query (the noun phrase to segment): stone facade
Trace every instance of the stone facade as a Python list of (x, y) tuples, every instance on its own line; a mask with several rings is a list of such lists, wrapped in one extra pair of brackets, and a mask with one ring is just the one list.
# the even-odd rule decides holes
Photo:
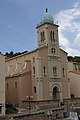
[(38, 49), (28, 52), (25, 53), (12, 58), (6, 59), (6, 100), (10, 101), (16, 105), (18, 105), (20, 106), (22, 102), (22, 100), (26, 99), (26, 96), (33, 96), (33, 100), (58, 100), (62, 101), (65, 98), (69, 98), (69, 89), (68, 85), (67, 66), (67, 53), (61, 49), (59, 47), (58, 26), (59, 27), (58, 25), (54, 24), (54, 21), (52, 21), (52, 16), (51, 16), (47, 13), (45, 13), (41, 22), (37, 26), (38, 44)]

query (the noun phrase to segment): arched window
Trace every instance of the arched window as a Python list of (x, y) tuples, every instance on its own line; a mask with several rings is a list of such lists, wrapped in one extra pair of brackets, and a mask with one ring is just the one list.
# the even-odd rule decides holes
[(53, 48), (51, 48), (51, 53), (53, 53)]
[(54, 31), (50, 31), (50, 37), (51, 43), (54, 39)]
[(17, 82), (15, 82), (15, 88), (17, 88)]
[(65, 76), (65, 69), (63, 67), (62, 70), (63, 76)]
[(56, 52), (54, 47), (54, 54)]
[(57, 68), (55, 67), (53, 67), (53, 74), (56, 75), (57, 75)]
[(35, 57), (33, 57), (33, 63), (35, 63)]
[(43, 70), (44, 68), (44, 75), (46, 72), (46, 67), (44, 66)]
[[(0, 106), (0, 115), (2, 111), (2, 106)], [(3, 117), (2, 119), (4, 119)]]
[(41, 31), (41, 42), (43, 41), (43, 37), (42, 36), (43, 36)]
[(33, 67), (33, 74), (35, 74), (35, 67)]
[(50, 40), (52, 41), (53, 40), (52, 35), (52, 31), (50, 31)]
[(43, 32), (45, 31), (41, 32), (41, 43), (44, 42), (45, 38), (45, 33)]
[(7, 84), (7, 90), (9, 87), (8, 82)]
[(58, 87), (55, 86), (53, 89), (53, 99), (55, 100), (59, 99), (60, 95), (59, 97), (59, 91)]
[(43, 42), (45, 39), (45, 35), (43, 30)]
[(55, 48), (51, 48), (51, 53), (55, 53), (56, 52)]
[(64, 68), (62, 68), (63, 72), (64, 75)]
[(36, 87), (34, 85), (34, 93), (36, 93)]
[(53, 41), (54, 39), (54, 30), (53, 32)]

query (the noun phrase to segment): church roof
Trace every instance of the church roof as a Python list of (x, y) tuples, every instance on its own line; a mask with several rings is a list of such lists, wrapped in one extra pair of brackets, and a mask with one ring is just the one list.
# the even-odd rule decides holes
[(69, 73), (72, 73), (80, 75), (80, 71), (69, 71)]
[(47, 22), (50, 23), (54, 23), (53, 16), (52, 15), (48, 13), (48, 9), (46, 7), (46, 12), (44, 14), (41, 19), (41, 23), (43, 24)]
[(37, 28), (42, 25), (46, 23), (53, 24), (54, 24), (54, 20), (52, 15), (49, 13), (48, 14), (48, 9), (46, 7), (46, 11), (43, 15), (39, 24), (37, 24), (37, 27), (35, 28)]

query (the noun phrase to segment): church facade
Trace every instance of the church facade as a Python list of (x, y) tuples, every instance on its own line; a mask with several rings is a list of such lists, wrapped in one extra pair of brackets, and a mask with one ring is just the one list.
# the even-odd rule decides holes
[(61, 101), (65, 98), (69, 98), (70, 96), (68, 81), (68, 72), (67, 68), (68, 64), (67, 57), (67, 53), (63, 50), (59, 48), (59, 40), (58, 25), (54, 23), (53, 16), (49, 14), (47, 9), (46, 8), (46, 12), (43, 16), (40, 22), (41, 23), (37, 25), (36, 30), (37, 28), (38, 44), (38, 48), (30, 52), (27, 52), (12, 58), (6, 59), (6, 100), (11, 102), (16, 105), (18, 105), (20, 106), (22, 102), (22, 100), (26, 99), (26, 96), (33, 96), (32, 100), (36, 101), (37, 100), (53, 100), (51, 99), (57, 100), (57, 99)]

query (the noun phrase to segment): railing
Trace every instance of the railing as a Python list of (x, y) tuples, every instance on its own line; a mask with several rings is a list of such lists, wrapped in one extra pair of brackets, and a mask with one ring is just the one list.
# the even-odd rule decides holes
[(60, 107), (56, 108), (50, 109), (39, 111), (33, 112), (29, 114), (25, 113), (10, 115), (4, 116), (4, 119), (0, 119), (1, 120), (44, 120), (42, 119), (47, 120), (55, 119), (53, 120), (65, 117), (63, 115), (63, 114), (65, 110), (65, 108), (63, 107)]

